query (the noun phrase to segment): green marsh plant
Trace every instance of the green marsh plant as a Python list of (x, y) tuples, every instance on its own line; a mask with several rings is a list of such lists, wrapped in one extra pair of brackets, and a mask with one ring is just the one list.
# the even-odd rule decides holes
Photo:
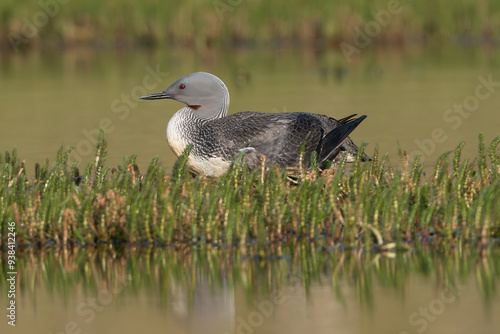
[(387, 154), (381, 156), (376, 148), (371, 162), (362, 162), (359, 155), (352, 167), (343, 162), (330, 169), (304, 169), (290, 181), (287, 172), (265, 164), (264, 158), (261, 167), (251, 171), (244, 168), (242, 156), (234, 162), (229, 172), (216, 180), (193, 174), (185, 167), (189, 150), (181, 156), (171, 174), (158, 164), (156, 156), (143, 175), (135, 164), (137, 156), (125, 157), (122, 165), (112, 168), (105, 166), (106, 142), (102, 136), (97, 144), (95, 161), (87, 165), (81, 173), (75, 164), (68, 165), (69, 150), (61, 148), (53, 165), (48, 160), (42, 165), (36, 164), (34, 177), (29, 177), (23, 162), (15, 150), (0, 154), (0, 221), (2, 225), (2, 248), (6, 245), (6, 227), (8, 222), (16, 222), (18, 246), (94, 246), (98, 244), (176, 246), (184, 245), (213, 247), (271, 243), (307, 239), (320, 245), (380, 251), (412, 248), (421, 243), (430, 241), (451, 243), (462, 240), (487, 246), (489, 241), (498, 239), (500, 235), (500, 156), (498, 152), (499, 137), (488, 145), (479, 137), (479, 154), (476, 160), (462, 159), (461, 153), (464, 143), (459, 144), (455, 152), (447, 152), (439, 158), (431, 174), (425, 175), (418, 158), (411, 162), (406, 152), (400, 151), (401, 168), (393, 168)]

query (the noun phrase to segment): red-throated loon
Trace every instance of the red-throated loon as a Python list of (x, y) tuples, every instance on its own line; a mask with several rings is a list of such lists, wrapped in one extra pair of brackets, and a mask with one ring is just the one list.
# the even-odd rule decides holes
[[(173, 99), (188, 105), (177, 111), (168, 123), (167, 130), (167, 141), (176, 155), (180, 156), (189, 145), (193, 145), (187, 163), (191, 170), (212, 177), (219, 177), (227, 171), (233, 159), (243, 152), (245, 153), (244, 160), (250, 169), (261, 165), (261, 156), (266, 156), (266, 164), (283, 167), (298, 167), (302, 146), (303, 150), (302, 164), (309, 166), (312, 152), (316, 151), (318, 167), (325, 167), (328, 160), (334, 164), (339, 162), (348, 151), (347, 161), (352, 162), (359, 149), (348, 136), (361, 122), (366, 116), (353, 119), (354, 115), (338, 120), (324, 115), (305, 113), (265, 113), (248, 111), (227, 115), (229, 104), (229, 92), (224, 83), (216, 76), (203, 72), (196, 72), (181, 78), (162, 92), (140, 97), (147, 100), (162, 99)], [(363, 153), (364, 160), (370, 158)]]

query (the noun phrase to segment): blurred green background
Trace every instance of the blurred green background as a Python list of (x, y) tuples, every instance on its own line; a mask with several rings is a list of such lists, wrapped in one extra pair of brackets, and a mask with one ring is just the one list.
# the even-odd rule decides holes
[(336, 47), (343, 41), (354, 37), (356, 32), (353, 28), (384, 17), (384, 11), (391, 13), (388, 24), (371, 42), (378, 45), (397, 45), (405, 43), (427, 44), (431, 41), (469, 43), (495, 43), (498, 39), (500, 19), (500, 2), (493, 0), (443, 0), (439, 1), (425, 0), (414, 1), (408, 0), (362, 0), (342, 1), (319, 0), (307, 1), (221, 0), (147, 1), (119, 0), (104, 1), (94, 0), (80, 1), (58, 0), (29, 1), (25, 0), (3, 0), (0, 5), (0, 39), (4, 48), (8, 48), (9, 41), (19, 36), (29, 37), (30, 42), (20, 46), (24, 48), (71, 47), (79, 45), (129, 47), (146, 47), (172, 45), (180, 45), (201, 48), (217, 45), (249, 45), (265, 43), (320, 45)]
[[(367, 153), (372, 154), (376, 145), (398, 165), (398, 145), (410, 153), (421, 154), (427, 172), (440, 155), (467, 141), (462, 153), (467, 157), (477, 157), (478, 133), (484, 133), (486, 144), (499, 135), (500, 59), (498, 52), (500, 25), (500, 0), (387, 0), (313, 1), (213, 0), (201, 1), (1, 0), (0, 5), (0, 152), (17, 148), (20, 159), (26, 161), (28, 175), (33, 175), (35, 163), (55, 158), (59, 146), (74, 147), (72, 158), (81, 168), (94, 159), (94, 140), (103, 121), (107, 126), (108, 155), (106, 165), (114, 167), (123, 162), (123, 156), (137, 154), (137, 162), (143, 174), (154, 155), (170, 170), (176, 159), (166, 143), (165, 129), (170, 118), (182, 105), (173, 101), (138, 101), (138, 96), (163, 90), (180, 77), (199, 70), (214, 73), (226, 83), (231, 94), (230, 113), (246, 110), (269, 112), (315, 112), (339, 118), (355, 113), (369, 116), (351, 135), (356, 143), (368, 142)], [(255, 332), (415, 333), (422, 328), (409, 320), (412, 314), (440, 302), (450, 287), (465, 286), (464, 292), (424, 324), (430, 328), (424, 333), (499, 333), (500, 300), (495, 286), (499, 283), (498, 239), (483, 249), (458, 240), (448, 245), (427, 240), (415, 251), (378, 254), (342, 246), (327, 250), (311, 242), (266, 245), (266, 257), (262, 257), (257, 245), (237, 248), (184, 245), (154, 249), (139, 247), (116, 249), (112, 244), (103, 251), (89, 249), (30, 249), (18, 253), (18, 319), (21, 331), (63, 332), (72, 320), (83, 333), (108, 332), (171, 331), (177, 333), (211, 333), (236, 332), (240, 320), (256, 313), (257, 305), (278, 288), (288, 293), (291, 302), (278, 307)], [(90, 323), (77, 311), (103, 291), (116, 291)], [(447, 121), (448, 109), (476, 98), (477, 90), (491, 93), (465, 115), (453, 114), (455, 122)], [(5, 275), (1, 276), (0, 303), (7, 306)], [(493, 85), (486, 91), (483, 82), (490, 77)], [(439, 141), (432, 135), (440, 128)], [(297, 277), (301, 283), (295, 284), (290, 278)], [(2, 334), (8, 325), (2, 321)]]

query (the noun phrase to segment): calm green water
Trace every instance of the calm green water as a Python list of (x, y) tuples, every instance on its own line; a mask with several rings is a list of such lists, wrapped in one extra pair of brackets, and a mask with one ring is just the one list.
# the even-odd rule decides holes
[[(467, 142), (463, 153), (473, 158), (476, 154), (478, 133), (484, 133), (487, 143), (499, 135), (500, 67), (498, 54), (490, 50), (468, 49), (423, 50), (412, 49), (375, 53), (367, 51), (356, 61), (348, 64), (340, 53), (291, 50), (245, 50), (207, 51), (196, 56), (193, 51), (107, 53), (74, 51), (58, 54), (0, 55), (0, 91), (1, 111), (0, 151), (16, 148), (32, 175), (34, 163), (54, 158), (60, 145), (76, 147), (73, 159), (81, 161), (80, 166), (92, 160), (94, 138), (100, 125), (105, 128), (108, 142), (108, 166), (117, 166), (125, 155), (138, 154), (137, 162), (143, 171), (154, 155), (159, 155), (161, 163), (169, 168), (176, 162), (164, 138), (168, 119), (183, 105), (173, 101), (137, 101), (137, 96), (163, 90), (179, 77), (195, 71), (210, 71), (225, 81), (231, 93), (230, 112), (249, 110), (272, 112), (315, 112), (341, 117), (355, 113), (369, 116), (351, 136), (358, 143), (367, 142), (369, 155), (377, 144), (382, 152), (389, 152), (393, 164), (398, 165), (397, 145), (410, 152), (423, 154), (426, 166), (431, 166), (440, 154), (455, 148), (463, 139)], [(325, 252), (316, 250), (314, 245), (290, 245), (265, 249), (267, 261), (257, 259), (258, 248), (236, 250), (146, 249), (54, 252), (50, 251), (18, 253), (17, 325), (15, 329), (7, 325), (6, 308), (0, 326), (2, 333), (127, 333), (150, 332), (197, 333), (327, 333), (500, 333), (500, 299), (496, 286), (499, 282), (500, 268), (498, 244), (483, 252), (460, 244), (452, 248), (448, 246), (420, 249), (407, 253), (380, 255), (332, 250)], [(0, 284), (0, 305), (8, 305), (5, 269)]]
[[(321, 251), (308, 243), (279, 247), (249, 248), (230, 251), (226, 249), (132, 249), (121, 252), (111, 249), (28, 252), (18, 256), (17, 313), (17, 328), (8, 327), (4, 316), (0, 326), (2, 333), (74, 333), (136, 333), (140, 332), (197, 333), (396, 333), (498, 333), (500, 329), (500, 300), (497, 286), (500, 281), (500, 261), (498, 245), (484, 253), (460, 244), (451, 250), (448, 246), (419, 249), (415, 252), (381, 255), (335, 250)], [(6, 280), (2, 273), (0, 304), (7, 305)], [(267, 260), (256, 259), (260, 249), (268, 253)]]
[[(124, 155), (138, 154), (139, 167), (146, 167), (153, 156), (158, 155), (164, 165), (171, 167), (175, 160), (166, 142), (165, 131), (169, 118), (183, 105), (174, 101), (137, 101), (136, 96), (163, 90), (179, 77), (195, 71), (213, 72), (225, 81), (231, 93), (230, 112), (253, 110), (269, 112), (318, 112), (339, 118), (355, 113), (369, 116), (351, 136), (357, 143), (368, 142), (368, 154), (378, 145), (383, 153), (389, 152), (394, 164), (398, 164), (397, 143), (408, 152), (421, 154), (429, 166), (443, 153), (454, 149), (464, 139), (467, 143), (463, 153), (475, 158), (479, 133), (484, 133), (487, 143), (499, 135), (500, 119), (497, 112), (500, 99), (500, 69), (498, 53), (486, 50), (456, 48), (441, 50), (406, 50), (372, 53), (366, 50), (359, 59), (348, 64), (341, 53), (292, 50), (244, 50), (208, 51), (198, 55), (189, 50), (150, 53), (130, 51), (118, 54), (80, 51), (73, 51), (60, 54), (32, 54), (24, 56), (2, 56), (0, 63), (0, 93), (2, 124), (0, 135), (0, 151), (16, 147), (32, 173), (34, 163), (54, 157), (60, 145), (75, 147), (74, 159), (86, 163), (92, 160), (93, 144), (100, 126), (104, 127), (109, 144), (108, 164), (114, 166), (121, 162)], [(487, 87), (482, 87), (484, 81), (495, 81)], [(462, 111), (453, 109), (454, 104), (463, 106)]]

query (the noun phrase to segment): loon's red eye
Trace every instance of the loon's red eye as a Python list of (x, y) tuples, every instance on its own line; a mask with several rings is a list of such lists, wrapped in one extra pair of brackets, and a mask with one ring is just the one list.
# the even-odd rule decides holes
[(182, 84), (178, 87), (181, 89), (185, 89), (186, 85), (185, 87), (185, 84)]

